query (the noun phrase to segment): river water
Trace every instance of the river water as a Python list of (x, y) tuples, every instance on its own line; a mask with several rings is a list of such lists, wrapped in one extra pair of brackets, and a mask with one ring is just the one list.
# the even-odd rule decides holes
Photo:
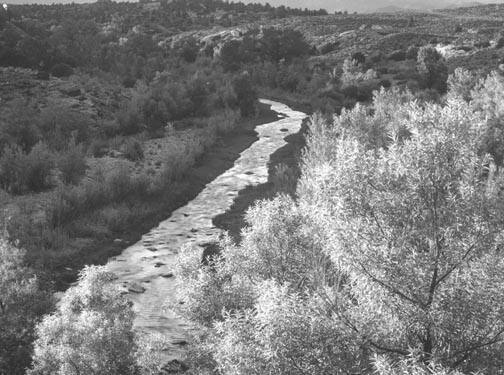
[(268, 181), (268, 162), (271, 154), (286, 144), (284, 139), (287, 135), (297, 133), (306, 114), (293, 110), (281, 103), (261, 99), (262, 103), (270, 105), (272, 110), (284, 117), (274, 122), (259, 125), (255, 129), (259, 139), (240, 154), (233, 167), (219, 176), (205, 187), (198, 196), (186, 205), (173, 212), (171, 216), (142, 237), (140, 241), (124, 250), (119, 256), (111, 258), (107, 264), (107, 269), (117, 275), (119, 285), (130, 294), (136, 316), (134, 324), (138, 331), (149, 333), (159, 333), (165, 336), (171, 345), (168, 351), (170, 359), (179, 357), (187, 336), (188, 326), (184, 320), (166, 308), (167, 302), (175, 302), (175, 281), (172, 273), (175, 265), (178, 251), (184, 245), (188, 243), (198, 246), (217, 240), (222, 231), (212, 225), (212, 221), (214, 217), (227, 211), (232, 205), (239, 192), (248, 186), (258, 185)]

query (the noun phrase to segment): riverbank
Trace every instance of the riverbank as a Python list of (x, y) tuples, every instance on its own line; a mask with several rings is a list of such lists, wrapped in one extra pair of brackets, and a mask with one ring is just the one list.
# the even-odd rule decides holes
[[(249, 186), (240, 191), (232, 206), (223, 214), (216, 216), (213, 220), (213, 224), (217, 227), (227, 232), (235, 241), (239, 242), (241, 238), (240, 234), (242, 228), (246, 225), (245, 220), (245, 213), (256, 201), (260, 200), (273, 198), (279, 191), (274, 182), (277, 167), (280, 165), (286, 165), (294, 175), (297, 181), (300, 175), (300, 168), (299, 163), (302, 151), (306, 145), (305, 136), (308, 128), (307, 126), (308, 116), (303, 122), (301, 130), (297, 133), (284, 137), (287, 144), (279, 149), (271, 155), (268, 164), (268, 182), (254, 186)], [(309, 115), (313, 112), (310, 103), (296, 101), (280, 95), (266, 95), (267, 99), (280, 101), (295, 110), (307, 113)]]
[(179, 259), (180, 248), (186, 248), (185, 256), (191, 254), (201, 258), (201, 254), (208, 244), (215, 243), (223, 232), (212, 223), (214, 218), (230, 209), (241, 191), (248, 187), (262, 184), (268, 181), (268, 163), (272, 155), (286, 144), (284, 137), (298, 133), (306, 114), (296, 111), (281, 103), (265, 100), (260, 101), (271, 104), (274, 111), (286, 116), (275, 121), (267, 121), (255, 127), (258, 137), (257, 141), (244, 150), (230, 168), (206, 185), (202, 191), (191, 201), (176, 210), (165, 220), (158, 223), (142, 236), (141, 240), (123, 250), (120, 255), (109, 258), (106, 268), (117, 276), (116, 282), (132, 302), (135, 315), (134, 327), (138, 332), (162, 334), (169, 344), (166, 352), (167, 360), (180, 358), (187, 343), (190, 325), (171, 308), (178, 305), (179, 300), (176, 270)]
[(173, 211), (183, 206), (196, 197), (206, 185), (232, 166), (242, 151), (248, 148), (258, 139), (257, 134), (254, 130), (257, 125), (275, 121), (278, 117), (277, 113), (271, 110), (269, 105), (259, 104), (258, 116), (245, 120), (233, 131), (217, 138), (216, 142), (197, 160), (195, 165), (184, 173), (182, 177), (173, 184), (169, 190), (135, 203), (142, 208), (137, 210), (138, 214), (131, 220), (124, 222), (122, 226), (115, 231), (113, 237), (101, 238), (96, 238), (91, 242), (85, 243), (73, 257), (56, 269), (55, 290), (64, 290), (75, 281), (79, 271), (84, 265), (89, 264), (104, 265), (108, 259), (121, 253), (127, 246), (140, 240), (143, 235), (160, 222), (170, 216)]

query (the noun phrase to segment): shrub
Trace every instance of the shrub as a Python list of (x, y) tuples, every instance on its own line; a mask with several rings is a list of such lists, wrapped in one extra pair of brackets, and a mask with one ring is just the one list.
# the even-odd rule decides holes
[(87, 144), (90, 137), (91, 131), (93, 124), (87, 116), (60, 105), (52, 104), (42, 110), (39, 117), (38, 125), (44, 141), (50, 149), (58, 151), (63, 150), (72, 140), (77, 144)]
[(63, 63), (59, 63), (54, 65), (51, 69), (51, 74), (56, 77), (67, 77), (73, 74), (74, 74), (73, 68), (67, 64)]
[(4, 374), (23, 375), (28, 366), (32, 352), (32, 345), (35, 334), (35, 327), (41, 315), (47, 313), (52, 307), (52, 299), (50, 294), (42, 292), (39, 288), (39, 283), (33, 270), (27, 266), (25, 258), (26, 252), (15, 247), (3, 237), (0, 241), (0, 288), (1, 292), (0, 301), (1, 305), (0, 314), (0, 361), (0, 367)]
[(4, 147), (7, 145), (19, 145), (24, 152), (29, 152), (34, 145), (41, 139), (41, 135), (37, 125), (38, 114), (29, 104), (22, 100), (12, 100), (2, 114), (3, 119), (0, 123), (0, 146)]
[(29, 191), (37, 192), (49, 189), (53, 186), (53, 182), (50, 177), (55, 164), (54, 155), (44, 143), (38, 143), (25, 158), (26, 178), (26, 186)]
[(0, 159), (0, 181), (2, 188), (8, 192), (15, 194), (20, 194), (25, 190), (26, 172), (26, 156), (23, 152), (20, 147), (16, 145), (12, 145), (5, 148)]
[(84, 150), (82, 145), (76, 145), (72, 140), (69, 144), (66, 150), (56, 155), (56, 165), (61, 173), (62, 180), (66, 184), (77, 184), (85, 173), (87, 167)]
[(382, 79), (384, 80), (380, 80), (379, 85), (380, 86), (385, 88), (389, 88), (393, 85), (392, 84), (389, 79)]
[(362, 82), (370, 80), (375, 79), (377, 76), (376, 72), (372, 69), (367, 70), (366, 72), (362, 72), (361, 68), (354, 60), (346, 59), (343, 64), (343, 72), (341, 78), (341, 82), (343, 86), (357, 85)]
[(342, 89), (342, 93), (347, 97), (352, 98), (357, 98), (359, 91), (358, 87), (354, 85), (348, 85), (350, 86), (346, 86)]
[(366, 58), (364, 54), (361, 52), (356, 52), (352, 54), (351, 59), (351, 60), (356, 62), (356, 64), (361, 65), (362, 65), (366, 62)]
[(480, 80), (475, 86), (471, 93), (472, 100), (470, 104), (472, 108), (482, 113), (482, 116), (490, 118), (498, 118), (504, 115), (504, 78), (496, 72), (493, 72), (485, 78)]
[(415, 60), (416, 61), (418, 57), (419, 48), (415, 46), (410, 46), (406, 51), (406, 58), (411, 60)]
[(418, 53), (417, 64), (417, 71), (421, 74), (426, 87), (435, 89), (441, 93), (446, 92), (447, 87), (448, 69), (443, 58), (435, 48), (429, 46), (425, 46), (420, 49)]
[(232, 72), (238, 70), (243, 62), (245, 57), (242, 48), (242, 44), (237, 40), (232, 40), (224, 43), (220, 50), (219, 57), (221, 63), (225, 71), (230, 71)]
[(321, 55), (325, 55), (329, 53), (334, 52), (339, 46), (340, 45), (339, 42), (335, 41), (336, 42), (329, 42), (324, 44), (319, 47), (319, 51)]
[(123, 152), (125, 156), (128, 160), (134, 161), (138, 161), (143, 159), (144, 158), (144, 154), (142, 146), (138, 140), (132, 140), (132, 139), (127, 141), (124, 145)]
[(116, 115), (117, 120), (119, 125), (118, 128), (120, 133), (124, 135), (130, 135), (135, 134), (143, 130), (143, 122), (144, 120), (140, 109), (135, 102), (130, 104), (122, 108)]
[(389, 60), (398, 61), (403, 61), (406, 59), (407, 55), (405, 51), (403, 50), (396, 50), (392, 52), (387, 56), (388, 61)]
[(448, 97), (453, 98), (459, 97), (468, 102), (472, 99), (471, 93), (477, 83), (476, 77), (469, 71), (463, 68), (457, 68), (452, 75), (449, 76), (447, 81), (448, 87)]
[(165, 104), (161, 101), (153, 97), (148, 97), (144, 102), (142, 108), (142, 116), (145, 121), (146, 128), (149, 132), (154, 133), (164, 128), (168, 120), (168, 116)]
[(0, 181), (2, 188), (14, 194), (20, 194), (28, 192), (38, 192), (49, 189), (54, 183), (51, 178), (51, 173), (54, 166), (54, 156), (44, 143), (39, 143), (33, 147), (29, 154), (25, 154), (18, 146), (10, 146), (5, 149), (0, 160)]
[(255, 114), (255, 105), (257, 98), (257, 94), (253, 87), (251, 83), (250, 76), (247, 74), (243, 74), (233, 80), (233, 88), (236, 95), (238, 104), (242, 117), (247, 117)]
[(189, 37), (184, 40), (181, 47), (180, 48), (180, 55), (182, 59), (186, 62), (191, 63), (195, 62), (197, 58), (199, 50), (199, 46), (197, 41), (194, 37)]
[(27, 374), (34, 375), (52, 373), (78, 374), (85, 373), (103, 373), (121, 375), (136, 374), (135, 358), (136, 346), (133, 331), (133, 319), (134, 315), (129, 302), (112, 283), (114, 278), (112, 273), (107, 272), (101, 267), (86, 267), (80, 272), (78, 285), (67, 290), (60, 303), (56, 312), (45, 317), (37, 327), (37, 339), (34, 345), (33, 367)]
[(287, 61), (291, 61), (295, 58), (307, 55), (311, 49), (310, 45), (306, 41), (303, 35), (300, 31), (289, 29), (285, 29), (281, 30), (273, 28), (264, 28), (262, 31), (262, 37), (260, 40), (259, 52), (263, 59), (277, 62), (283, 59)]
[(496, 44), (495, 47), (496, 49), (500, 49), (504, 47), (504, 36), (500, 35), (499, 35), (496, 40)]
[(109, 145), (106, 139), (103, 139), (99, 138), (92, 141), (88, 149), (88, 152), (94, 157), (102, 157), (107, 154), (109, 147)]

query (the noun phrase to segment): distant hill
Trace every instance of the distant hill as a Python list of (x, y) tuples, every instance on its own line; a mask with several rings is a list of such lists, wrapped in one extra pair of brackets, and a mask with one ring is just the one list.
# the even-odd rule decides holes
[[(339, 11), (344, 11), (364, 13), (375, 12), (386, 12), (391, 13), (399, 11), (419, 10), (423, 11), (432, 9), (451, 8), (480, 5), (490, 3), (503, 3), (504, 0), (498, 0), (477, 2), (472, 0), (244, 0), (245, 3), (268, 3), (273, 6), (288, 6), (292, 8), (326, 9), (330, 12)], [(88, 0), (0, 0), (0, 2), (6, 2), (9, 4), (21, 4), (38, 3), (42, 4), (65, 3), (84, 3), (95, 2)], [(129, 0), (115, 0), (118, 1), (131, 1)], [(131, 0), (132, 3), (137, 1)]]
[[(425, 10), (445, 8), (452, 8), (490, 3), (503, 3), (504, 0), (497, 0), (476, 2), (472, 0), (309, 0), (260, 0), (260, 2), (268, 2), (274, 6), (278, 6), (282, 5), (301, 8), (323, 8), (331, 12), (345, 10), (352, 12), (356, 11), (364, 13), (371, 12), (393, 12), (405, 10)], [(258, 0), (244, 1), (247, 2), (254, 2)]]

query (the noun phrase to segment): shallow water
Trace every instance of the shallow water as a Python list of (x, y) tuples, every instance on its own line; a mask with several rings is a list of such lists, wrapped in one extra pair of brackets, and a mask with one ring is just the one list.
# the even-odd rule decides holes
[(284, 139), (287, 135), (297, 133), (306, 114), (292, 110), (284, 104), (267, 100), (260, 100), (285, 117), (274, 122), (260, 125), (255, 128), (259, 139), (240, 154), (233, 167), (208, 184), (194, 200), (173, 212), (171, 216), (142, 237), (139, 242), (125, 249), (121, 255), (111, 258), (107, 264), (107, 268), (118, 276), (118, 280), (133, 302), (133, 308), (136, 314), (135, 327), (138, 331), (162, 333), (172, 345), (168, 350), (170, 359), (179, 357), (189, 326), (180, 317), (165, 308), (166, 304), (175, 298), (175, 281), (171, 273), (175, 267), (177, 253), (182, 246), (189, 243), (199, 246), (218, 239), (221, 230), (213, 226), (212, 221), (214, 217), (227, 211), (232, 205), (239, 192), (248, 186), (258, 185), (268, 181), (268, 162), (271, 154), (286, 144)]

